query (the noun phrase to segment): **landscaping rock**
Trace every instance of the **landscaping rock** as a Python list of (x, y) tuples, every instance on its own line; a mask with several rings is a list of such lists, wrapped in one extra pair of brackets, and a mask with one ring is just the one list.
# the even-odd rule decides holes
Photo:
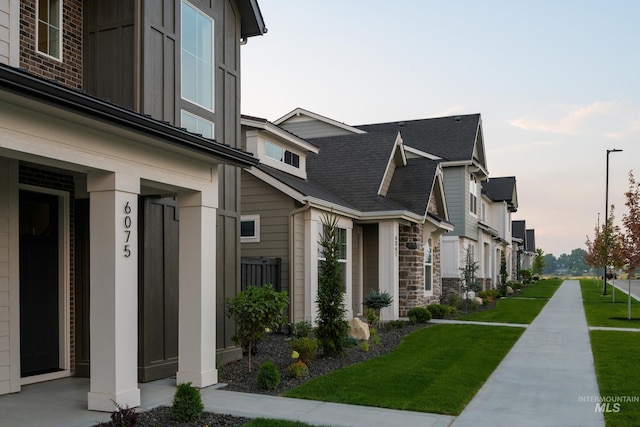
[(514, 291), (512, 287), (511, 286), (507, 286), (507, 294), (511, 295), (514, 294)]
[(483, 303), (483, 299), (479, 297), (474, 297), (474, 300), (477, 304), (482, 305)]
[(358, 340), (362, 340), (367, 341), (370, 336), (370, 332), (368, 324), (362, 321), (358, 318), (354, 318), (349, 321), (349, 336)]

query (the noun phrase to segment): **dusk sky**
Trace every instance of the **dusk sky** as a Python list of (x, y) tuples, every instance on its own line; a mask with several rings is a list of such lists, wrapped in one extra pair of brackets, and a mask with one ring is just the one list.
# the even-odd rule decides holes
[(491, 177), (516, 176), (519, 206), (513, 220), (526, 220), (527, 228), (535, 228), (536, 246), (557, 256), (585, 246), (586, 235), (592, 236), (599, 215), (604, 222), (606, 150), (616, 148), (625, 151), (610, 154), (609, 203), (614, 204), (617, 223), (626, 212), (624, 193), (628, 187), (628, 174), (632, 169), (640, 181), (640, 0), (438, 1), (420, 0), (397, 2), (365, 0), (259, 0), (268, 31), (267, 35), (251, 38), (242, 49), (242, 113), (274, 120), (299, 107), (351, 125), (477, 113), (482, 115), (488, 169)]

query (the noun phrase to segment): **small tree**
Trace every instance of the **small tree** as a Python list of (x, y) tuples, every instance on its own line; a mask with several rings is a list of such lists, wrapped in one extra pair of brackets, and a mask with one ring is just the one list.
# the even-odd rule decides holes
[(628, 264), (628, 278), (629, 282), (628, 295), (628, 319), (631, 320), (631, 288), (630, 290), (631, 279), (636, 269), (640, 268), (640, 182), (636, 182), (632, 170), (629, 173), (629, 190), (625, 193), (626, 201), (626, 205), (628, 208), (628, 214), (624, 215), (622, 221), (626, 231), (626, 235), (624, 247), (625, 257)]
[(505, 252), (501, 250), (500, 269), (500, 277), (501, 281), (499, 285), (499, 290), (504, 296), (506, 293), (507, 280), (508, 276), (507, 267)]
[(537, 248), (536, 251), (536, 255), (533, 261), (532, 268), (532, 272), (534, 276), (541, 276), (545, 266), (544, 253), (543, 249)]
[(339, 261), (343, 247), (339, 237), (338, 219), (334, 216), (324, 215), (322, 219), (322, 232), (319, 243), (321, 247), (322, 259), (319, 264), (318, 292), (317, 297), (318, 311), (316, 335), (325, 355), (337, 355), (343, 353), (343, 345), (348, 333), (348, 324), (345, 318), (346, 314), (343, 291), (344, 287), (342, 265)]
[[(609, 217), (605, 224), (604, 223), (600, 229), (597, 225), (594, 229), (594, 239), (592, 242), (587, 235), (586, 245), (587, 249), (584, 258), (588, 265), (593, 268), (602, 268), (605, 272), (608, 267), (612, 265), (617, 269), (624, 265), (624, 238), (618, 226), (613, 225), (614, 217), (614, 206), (612, 205)], [(603, 294), (606, 294), (606, 276), (603, 279)]]
[(225, 302), (227, 310), (227, 316), (232, 318), (236, 321), (237, 329), (236, 335), (232, 338), (236, 343), (248, 349), (248, 370), (252, 372), (252, 347), (266, 335), (268, 329), (277, 330), (284, 324), (283, 310), (288, 304), (288, 292), (277, 292), (270, 283), (261, 287), (250, 286), (245, 290), (240, 292), (235, 298), (227, 298)]
[(461, 290), (465, 297), (465, 311), (469, 310), (468, 309), (469, 295), (471, 291), (476, 292), (482, 290), (482, 286), (477, 282), (477, 271), (479, 268), (479, 263), (474, 260), (473, 254), (470, 249), (470, 247), (467, 247), (465, 257), (465, 265), (460, 269), (462, 278), (460, 285)]
[(380, 326), (382, 323), (382, 309), (388, 307), (392, 304), (393, 300), (392, 296), (388, 292), (384, 291), (375, 290), (371, 290), (366, 297), (364, 301), (364, 305), (369, 308), (377, 311), (378, 317), (378, 325)]

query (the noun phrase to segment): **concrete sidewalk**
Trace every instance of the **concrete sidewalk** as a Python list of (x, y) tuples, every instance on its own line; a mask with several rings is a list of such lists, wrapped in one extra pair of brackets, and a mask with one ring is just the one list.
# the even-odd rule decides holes
[(599, 395), (587, 326), (578, 280), (565, 281), (469, 404), (453, 423), (453, 427), (540, 426), (604, 426), (603, 414), (595, 411), (595, 403), (589, 399)]

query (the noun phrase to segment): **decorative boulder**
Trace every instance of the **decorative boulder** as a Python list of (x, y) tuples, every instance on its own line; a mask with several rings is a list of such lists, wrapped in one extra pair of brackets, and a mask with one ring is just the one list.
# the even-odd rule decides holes
[(474, 300), (477, 304), (482, 305), (483, 303), (483, 299), (479, 297), (474, 297)]
[(507, 286), (507, 294), (512, 295), (510, 294), (514, 294), (514, 291), (512, 287), (511, 286)]
[(360, 340), (364, 340), (364, 341), (368, 340), (370, 336), (369, 325), (358, 318), (353, 318), (348, 322), (349, 326), (349, 336), (355, 339)]

